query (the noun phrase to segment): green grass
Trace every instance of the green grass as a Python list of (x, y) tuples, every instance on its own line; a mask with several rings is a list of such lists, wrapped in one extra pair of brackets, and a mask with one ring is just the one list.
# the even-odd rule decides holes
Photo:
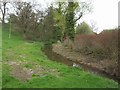
[[(114, 81), (94, 74), (84, 71), (81, 69), (70, 67), (60, 63), (53, 61), (49, 60), (44, 54), (41, 50), (42, 46), (43, 48), (43, 44), (42, 42), (38, 42), (30, 43), (23, 40), (20, 36), (20, 35), (14, 33), (10, 39), (8, 37), (8, 31), (6, 27), (6, 30), (3, 30), (3, 52), (3, 75), (2, 79), (3, 79), (2, 87), (5, 88), (109, 88), (117, 88), (118, 86), (118, 84)], [(22, 67), (30, 68), (34, 69), (36, 64), (41, 66), (47, 71), (43, 73), (47, 74), (46, 75), (42, 77), (35, 75), (33, 75), (32, 79), (26, 82), (19, 81), (18, 79), (14, 77), (10, 74), (12, 69), (8, 64), (5, 64), (5, 62), (9, 62), (10, 61), (17, 61), (26, 62), (26, 64), (23, 64)], [(56, 69), (59, 74), (47, 72), (48, 71), (53, 69)]]
[(0, 23), (0, 90), (2, 87), (2, 61), (1, 63), (2, 59), (2, 25)]

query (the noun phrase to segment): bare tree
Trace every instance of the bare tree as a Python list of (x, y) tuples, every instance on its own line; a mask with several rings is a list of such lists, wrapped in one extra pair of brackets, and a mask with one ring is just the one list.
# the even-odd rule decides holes
[(34, 3), (28, 2), (13, 2), (13, 5), (12, 3), (14, 10), (14, 14), (9, 15), (11, 16), (10, 18), (12, 19), (10, 19), (12, 23), (13, 28), (22, 34), (25, 39), (32, 39), (38, 36), (39, 30), (38, 31), (39, 26), (43, 20), (44, 18), (44, 14), (43, 12), (39, 10), (40, 6), (40, 5), (35, 3), (34, 1)]
[(8, 8), (7, 7), (7, 3), (9, 3), (5, 0), (4, 1), (0, 1), (0, 10), (2, 14), (2, 20), (1, 18), (3, 25), (5, 22), (5, 16)]

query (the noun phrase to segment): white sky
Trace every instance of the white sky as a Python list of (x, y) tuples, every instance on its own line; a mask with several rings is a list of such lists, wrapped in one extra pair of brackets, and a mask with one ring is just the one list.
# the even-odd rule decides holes
[[(98, 29), (97, 31), (98, 33), (102, 31), (104, 29), (109, 29), (118, 27), (118, 3), (120, 0), (93, 0), (93, 12), (86, 15), (82, 17), (83, 18), (79, 21), (78, 22), (86, 21), (89, 25), (91, 25), (91, 21), (92, 22), (97, 23), (95, 24)], [(54, 0), (35, 0), (38, 1), (41, 3), (44, 3), (41, 5), (46, 6), (45, 2), (47, 3), (47, 7), (49, 5), (51, 1), (56, 1)]]
[(96, 24), (98, 28), (98, 30), (99, 32), (103, 30), (104, 29), (108, 29), (118, 27), (118, 4), (119, 0), (94, 0), (93, 7), (93, 13), (91, 14), (89, 14), (83, 17), (82, 20), (84, 20), (90, 24), (91, 20), (92, 21), (96, 22)]

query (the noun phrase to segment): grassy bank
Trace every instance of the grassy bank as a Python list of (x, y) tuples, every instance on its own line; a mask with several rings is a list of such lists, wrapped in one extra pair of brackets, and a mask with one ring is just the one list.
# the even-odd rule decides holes
[(1, 63), (2, 59), (2, 25), (0, 23), (0, 90), (2, 87), (2, 61)]
[[(3, 53), (3, 57), (2, 55), (3, 61), (3, 78), (2, 76), (3, 82), (2, 87), (5, 88), (109, 88), (117, 88), (118, 86), (118, 84), (114, 81), (97, 75), (91, 74), (93, 73), (86, 72), (81, 69), (70, 67), (48, 59), (41, 50), (42, 46), (43, 48), (43, 43), (39, 42), (32, 42), (32, 43), (24, 41), (18, 34), (12, 33), (12, 35), (10, 39), (8, 37), (8, 31), (6, 27), (6, 30), (3, 30)], [(33, 76), (26, 80), (25, 81), (25, 76), (24, 74), (30, 69), (34, 70), (32, 71), (35, 72), (35, 71), (37, 72), (32, 74), (32, 75)], [(18, 74), (20, 72), (15, 70), (21, 70), (19, 71), (23, 72), (23, 69), (26, 69), (26, 72), (22, 73)], [(13, 63), (14, 61), (14, 65)]]

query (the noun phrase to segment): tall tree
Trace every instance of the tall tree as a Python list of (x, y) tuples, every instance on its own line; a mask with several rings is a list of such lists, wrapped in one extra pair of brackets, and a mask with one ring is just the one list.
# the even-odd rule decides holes
[(82, 2), (78, 3), (80, 2), (73, 2), (73, 0), (68, 0), (68, 5), (66, 9), (66, 17), (65, 15), (66, 19), (65, 30), (65, 35), (66, 35), (72, 40), (74, 40), (75, 32), (74, 28), (76, 23), (79, 19), (81, 19), (82, 16), (89, 12), (90, 12), (91, 8), (90, 3)]
[(53, 6), (51, 5), (48, 9), (48, 14), (45, 16), (44, 21), (44, 30), (46, 38), (46, 40), (52, 39), (53, 37), (53, 32), (55, 28), (54, 27), (54, 23), (53, 10)]
[(67, 35), (72, 41), (74, 38), (75, 33), (74, 28), (75, 23), (74, 20), (74, 6), (75, 6), (74, 2), (68, 2), (68, 4), (66, 16), (66, 20), (65, 27), (66, 25), (65, 30), (65, 35)]
[(12, 25), (14, 29), (15, 30), (21, 33), (25, 39), (33, 40), (37, 40), (39, 38), (43, 38), (43, 35), (44, 37), (42, 30), (43, 32), (43, 25), (44, 15), (45, 15), (43, 11), (39, 10), (38, 6), (39, 7), (40, 7), (39, 4), (34, 3), (34, 4), (30, 2), (13, 2), (13, 4), (12, 4), (14, 8), (15, 13), (10, 15), (10, 19), (12, 23)]
[(55, 25), (57, 30), (56, 30), (58, 37), (59, 35), (59, 40), (63, 41), (63, 37), (65, 29), (65, 13), (63, 9), (63, 6), (66, 4), (63, 2), (57, 2), (56, 4), (58, 5), (58, 9), (57, 7), (54, 11), (54, 19), (56, 24)]
[(30, 2), (29, 3), (25, 2), (17, 2), (15, 3), (16, 15), (10, 15), (13, 17), (10, 17), (12, 21), (15, 25), (13, 26), (17, 25), (18, 28), (16, 29), (25, 37), (23, 38), (28, 38), (29, 35), (31, 35), (29, 34), (33, 32), (34, 27), (36, 27), (35, 21), (36, 22), (37, 22), (36, 15), (32, 9), (32, 6)]

